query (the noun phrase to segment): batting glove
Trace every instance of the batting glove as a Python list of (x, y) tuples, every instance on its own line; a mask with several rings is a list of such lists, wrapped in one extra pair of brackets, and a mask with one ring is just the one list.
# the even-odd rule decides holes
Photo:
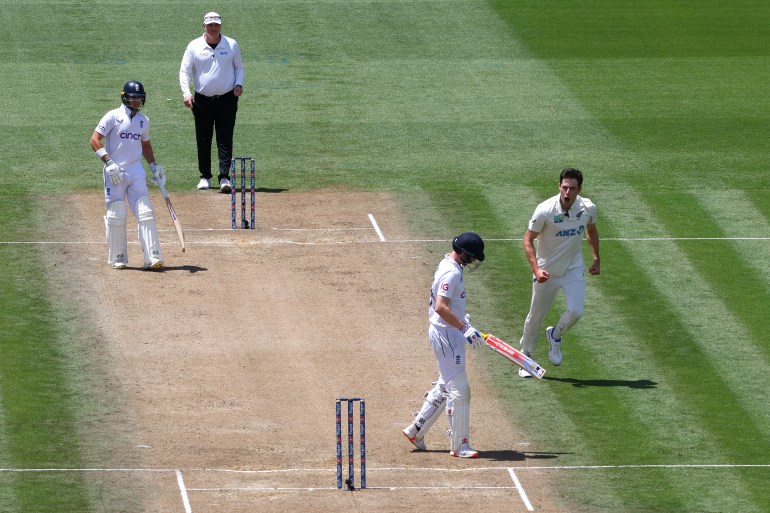
[(480, 347), (483, 342), (483, 338), (480, 332), (469, 324), (466, 323), (461, 330), (466, 339), (471, 346), (476, 347)]
[(151, 170), (153, 175), (151, 180), (155, 185), (164, 186), (166, 182), (166, 178), (164, 170), (162, 166), (154, 162), (149, 164)]
[(105, 163), (105, 170), (107, 173), (112, 184), (118, 185), (122, 180), (122, 169), (109, 158)]

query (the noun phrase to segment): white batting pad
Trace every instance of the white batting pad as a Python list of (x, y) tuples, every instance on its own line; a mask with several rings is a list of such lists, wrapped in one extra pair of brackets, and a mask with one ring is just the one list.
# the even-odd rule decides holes
[(156, 221), (152, 204), (148, 196), (144, 195), (138, 199), (136, 205), (136, 211), (138, 222), (138, 237), (144, 253), (144, 258), (145, 266), (149, 265), (153, 260), (162, 260), (161, 250), (157, 233)]
[(127, 252), (127, 237), (126, 226), (127, 210), (125, 201), (111, 201), (107, 208), (107, 213), (104, 217), (108, 247), (108, 264), (112, 265), (117, 262), (128, 263)]
[(441, 415), (446, 397), (442, 386), (434, 382), (434, 387), (425, 394), (425, 400), (422, 407), (416, 416), (415, 425), (419, 428), (417, 438), (423, 438), (427, 432)]
[(448, 401), (447, 406), (447, 411), (451, 434), (451, 451), (458, 451), (463, 443), (468, 443), (469, 433), (470, 399), (470, 389), (465, 372), (462, 372), (447, 384)]

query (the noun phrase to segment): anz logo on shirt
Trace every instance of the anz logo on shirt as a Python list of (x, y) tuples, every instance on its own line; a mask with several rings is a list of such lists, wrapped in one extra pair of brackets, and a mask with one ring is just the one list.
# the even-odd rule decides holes
[(582, 236), (585, 228), (583, 224), (577, 228), (566, 229), (558, 231), (555, 235), (557, 237), (563, 237)]

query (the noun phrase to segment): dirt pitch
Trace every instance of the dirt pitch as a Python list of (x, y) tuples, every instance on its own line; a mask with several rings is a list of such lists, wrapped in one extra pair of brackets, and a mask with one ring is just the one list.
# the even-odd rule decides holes
[[(214, 192), (170, 193), (187, 236), (187, 252), (182, 253), (162, 197), (152, 189), (166, 268), (158, 272), (144, 271), (133, 218), (129, 215), (129, 270), (117, 271), (107, 267), (101, 194), (85, 194), (59, 199), (68, 214), (53, 219), (51, 250), (46, 252), (59, 295), (79, 304), (93, 327), (80, 342), (102, 379), (93, 385), (113, 404), (87, 427), (91, 439), (107, 438), (84, 451), (94, 468), (116, 470), (88, 475), (104, 488), (102, 500), (110, 511), (183, 512), (229, 512), (358, 511), (519, 512), (528, 511), (509, 469), (533, 466), (521, 451), (531, 449), (475, 371), (472, 353), (468, 374), (473, 390), (470, 436), (481, 457), (472, 461), (450, 458), (443, 419), (426, 438), (430, 451), (415, 453), (401, 432), (437, 373), (426, 335), (427, 300), (433, 269), (450, 244), (446, 242), (415, 242), (389, 195), (331, 191), (258, 193), (257, 230), (230, 231), (230, 197)], [(366, 398), (368, 490), (349, 493), (335, 490), (334, 398), (353, 395)], [(553, 512), (565, 509), (551, 501), (545, 474), (532, 470), (515, 472), (535, 511)], [(372, 214), (387, 241), (382, 242), (367, 214)], [(448, 238), (447, 234), (430, 234), (431, 238)]]

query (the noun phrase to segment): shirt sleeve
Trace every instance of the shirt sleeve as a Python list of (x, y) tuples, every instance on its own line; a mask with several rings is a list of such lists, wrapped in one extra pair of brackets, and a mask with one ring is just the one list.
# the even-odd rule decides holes
[(457, 274), (453, 272), (447, 272), (439, 277), (437, 288), (437, 295), (450, 298), (453, 296), (454, 288), (456, 287), (457, 279), (456, 281)]
[(113, 125), (111, 112), (104, 115), (96, 126), (95, 131), (103, 136), (105, 136), (110, 132)]
[(243, 85), (244, 78), (245, 74), (245, 70), (242, 59), (240, 48), (237, 42), (233, 40), (233, 64), (235, 72), (235, 85)]
[(193, 62), (193, 50), (189, 44), (184, 53), (181, 64), (179, 74), (179, 80), (180, 86), (183, 96), (189, 96), (192, 94), (190, 88), (190, 73)]
[(150, 139), (150, 119), (145, 116), (146, 123), (142, 134), (142, 141), (149, 141)]
[(590, 222), (587, 224), (594, 224), (594, 226), (597, 222), (597, 208), (595, 204), (591, 203), (588, 208), (588, 213), (590, 217)]
[(529, 222), (528, 226), (529, 230), (539, 233), (543, 231), (545, 224), (546, 220), (545, 209), (541, 203), (536, 209), (532, 217)]

